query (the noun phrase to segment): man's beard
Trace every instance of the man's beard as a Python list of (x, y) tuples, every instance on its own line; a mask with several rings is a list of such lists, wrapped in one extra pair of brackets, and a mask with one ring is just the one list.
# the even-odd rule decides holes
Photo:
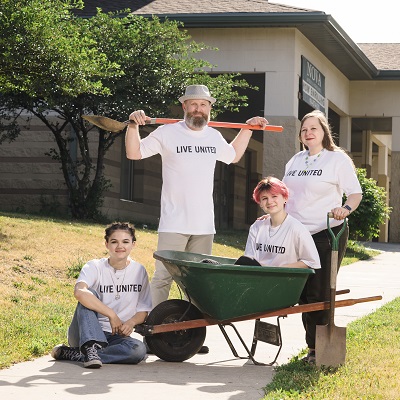
[(188, 126), (196, 128), (201, 129), (206, 126), (209, 121), (210, 117), (202, 113), (197, 113), (201, 115), (197, 115), (195, 117), (193, 113), (192, 113), (185, 113), (185, 121)]

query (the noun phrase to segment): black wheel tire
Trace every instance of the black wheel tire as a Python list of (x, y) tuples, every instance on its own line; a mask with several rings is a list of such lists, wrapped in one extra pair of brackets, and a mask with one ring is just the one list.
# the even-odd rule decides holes
[[(206, 335), (206, 327), (195, 328), (168, 332), (146, 336), (146, 343), (153, 354), (166, 361), (171, 362), (181, 362), (186, 360), (197, 354), (204, 342)], [(165, 301), (156, 306), (150, 313), (146, 321), (146, 325), (157, 325), (182, 321), (189, 321), (195, 319), (199, 319), (203, 318), (203, 314), (192, 304), (186, 301), (173, 299)]]

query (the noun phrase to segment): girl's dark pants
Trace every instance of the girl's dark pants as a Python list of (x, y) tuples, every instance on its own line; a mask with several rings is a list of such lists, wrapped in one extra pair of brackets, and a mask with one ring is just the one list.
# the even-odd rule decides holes
[[(299, 304), (307, 304), (316, 302), (329, 301), (330, 297), (330, 283), (331, 261), (332, 248), (331, 245), (332, 237), (327, 229), (312, 235), (312, 236), (319, 254), (321, 265), (321, 269), (316, 269), (314, 274), (309, 277), (300, 297)], [(302, 319), (306, 334), (306, 341), (308, 348), (315, 349), (316, 325), (327, 325), (329, 321), (329, 310), (302, 313)], [(339, 238), (338, 247), (338, 264), (340, 265), (346, 251), (349, 232), (348, 225), (345, 230)], [(343, 226), (340, 225), (331, 229), (336, 236)]]

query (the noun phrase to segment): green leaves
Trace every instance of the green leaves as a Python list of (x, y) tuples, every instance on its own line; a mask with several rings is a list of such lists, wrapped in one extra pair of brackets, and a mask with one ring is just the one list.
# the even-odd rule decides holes
[[(211, 68), (211, 64), (197, 56), (199, 52), (213, 50), (204, 44), (194, 42), (179, 22), (143, 18), (129, 14), (128, 10), (107, 14), (98, 9), (96, 15), (90, 18), (78, 18), (73, 11), (84, 6), (81, 0), (2, 0), (0, 4), (0, 50), (1, 54), (0, 73), (0, 143), (14, 140), (18, 137), (21, 111), (28, 115), (37, 117), (52, 133), (57, 146), (48, 151), (47, 155), (60, 162), (73, 216), (77, 218), (91, 218), (97, 216), (102, 200), (102, 195), (109, 185), (103, 174), (105, 154), (113, 144), (117, 136), (91, 127), (81, 119), (81, 115), (88, 114), (102, 115), (119, 120), (125, 120), (134, 109), (144, 109), (149, 116), (173, 116), (171, 111), (184, 91), (185, 86), (191, 83), (203, 83), (209, 86), (218, 102), (213, 110), (213, 117), (225, 110), (235, 111), (247, 101), (235, 89), (249, 86), (234, 74), (211, 77), (204, 72)], [(73, 157), (69, 151), (76, 146), (77, 156)]]
[(100, 93), (108, 91), (102, 85), (101, 79), (111, 72), (118, 73), (118, 66), (108, 60), (105, 54), (97, 51), (95, 40), (85, 34), (85, 30), (79, 20), (70, 13), (73, 6), (68, 2), (53, 0), (23, 0), (16, 3), (8, 1), (2, 2), (1, 7), (0, 47), (2, 54), (3, 61), (0, 66), (0, 79), (2, 93), (23, 92), (30, 96), (46, 98), (49, 104), (55, 104), (58, 95), (75, 95), (85, 93)]
[(390, 216), (391, 208), (386, 203), (386, 192), (384, 188), (377, 185), (376, 181), (371, 178), (367, 178), (365, 169), (359, 168), (357, 170), (357, 174), (363, 193), (363, 197), (359, 206), (355, 211), (351, 213), (349, 217), (350, 237), (355, 240), (370, 240), (375, 237), (379, 237), (380, 229), (380, 225), (385, 223), (387, 218)]

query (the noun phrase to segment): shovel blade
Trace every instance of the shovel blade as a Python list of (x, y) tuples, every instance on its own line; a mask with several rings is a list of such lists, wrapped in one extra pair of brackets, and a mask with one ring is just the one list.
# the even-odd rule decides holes
[(97, 126), (106, 131), (110, 131), (111, 132), (116, 133), (120, 132), (126, 128), (127, 124), (124, 122), (120, 122), (107, 117), (95, 115), (82, 115), (82, 118)]
[(336, 367), (344, 364), (346, 356), (346, 327), (341, 327), (326, 325), (318, 325), (316, 328), (316, 366), (325, 366)]

